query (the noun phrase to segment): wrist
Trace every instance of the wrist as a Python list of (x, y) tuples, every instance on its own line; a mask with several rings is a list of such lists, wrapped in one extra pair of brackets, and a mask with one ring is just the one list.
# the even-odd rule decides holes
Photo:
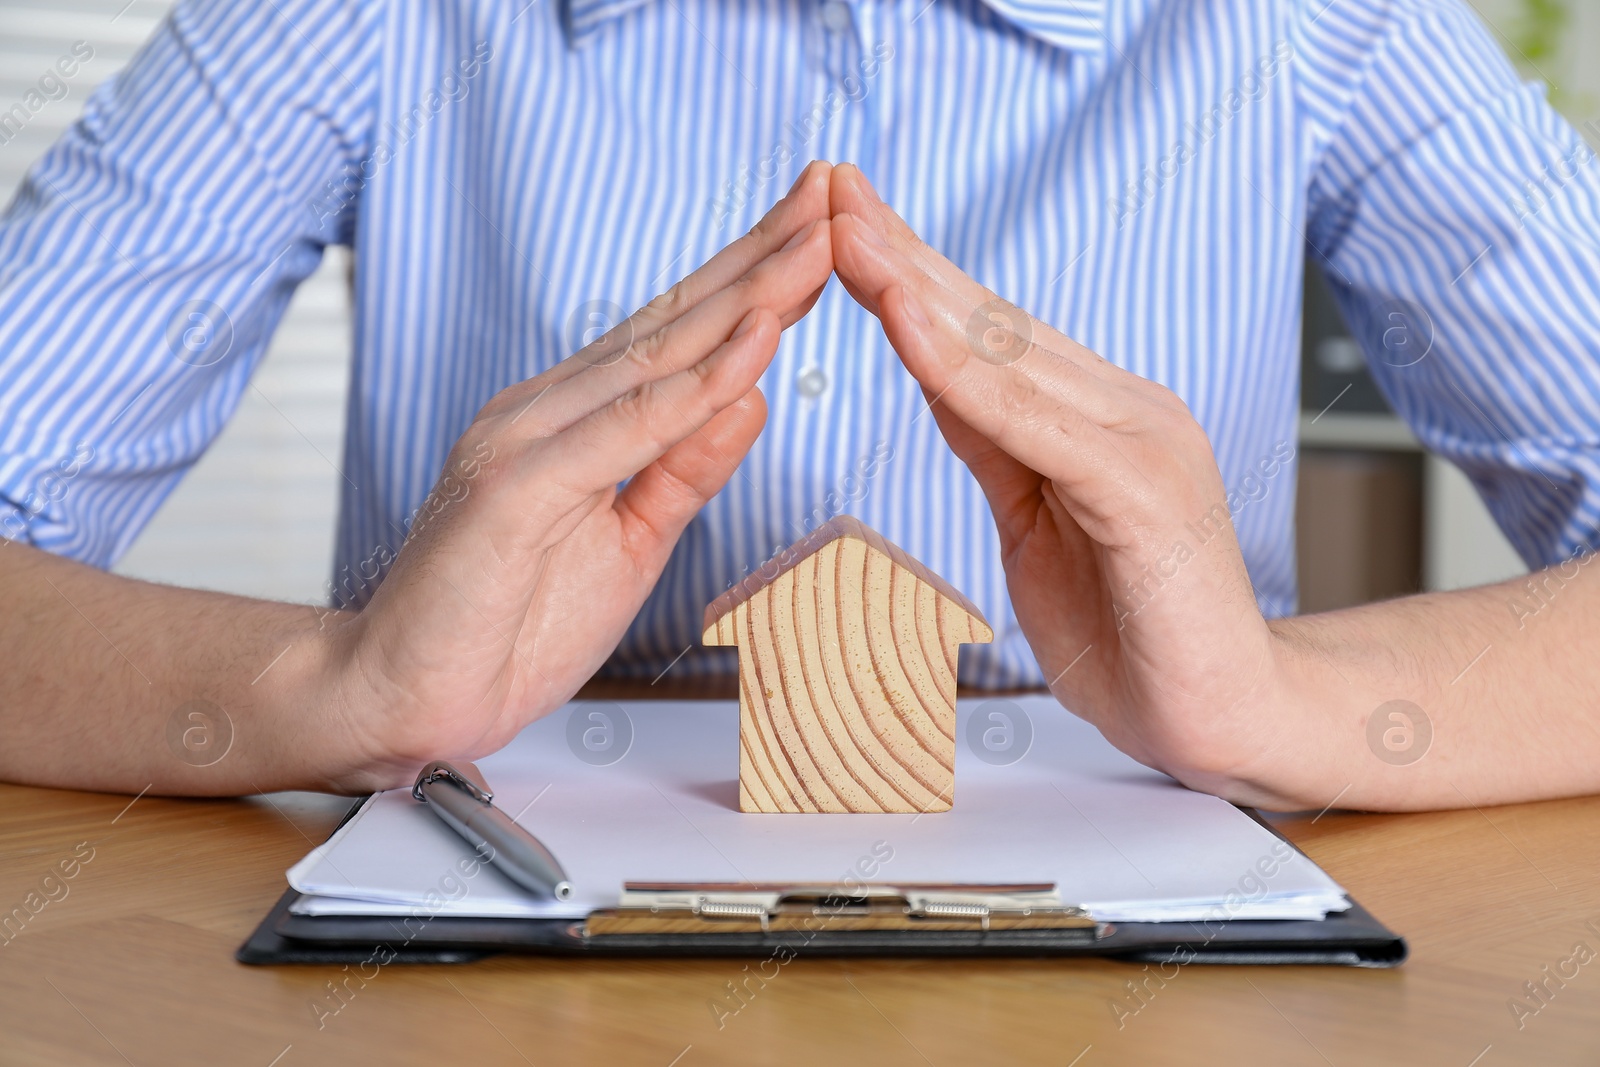
[(1272, 682), (1263, 706), (1256, 708), (1265, 738), (1250, 760), (1237, 769), (1237, 792), (1247, 798), (1239, 802), (1274, 811), (1322, 810), (1332, 805), (1350, 786), (1352, 748), (1343, 726), (1351, 682), (1337, 662), (1338, 650), (1324, 647), (1298, 617), (1268, 621), (1272, 652)]
[(317, 609), (315, 619), (297, 640), (307, 651), (285, 656), (284, 669), (275, 679), (273, 699), (289, 729), (284, 742), (298, 749), (290, 766), (298, 766), (306, 788), (350, 796), (391, 787), (399, 770), (387, 761), (388, 741), (379, 709), (382, 705), (361, 665), (360, 653), (364, 619), (359, 611)]
[(1255, 681), (1227, 711), (1213, 720), (1215, 732), (1209, 743), (1187, 754), (1200, 758), (1175, 761), (1171, 774), (1190, 788), (1216, 795), (1234, 803), (1276, 811), (1321, 809), (1334, 800), (1345, 783), (1336, 781), (1344, 749), (1331, 734), (1339, 712), (1331, 703), (1344, 686), (1326, 651), (1315, 646), (1288, 619), (1267, 622), (1267, 640)]

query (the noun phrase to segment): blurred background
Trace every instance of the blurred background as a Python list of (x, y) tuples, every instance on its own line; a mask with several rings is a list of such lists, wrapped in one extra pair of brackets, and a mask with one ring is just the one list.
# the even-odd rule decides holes
[[(235, 418), (117, 568), (119, 572), (153, 580), (291, 601), (320, 602), (331, 567), (350, 345), (345, 251), (332, 250), (316, 275), (301, 288)], [(1298, 514), (1302, 611), (1315, 611), (1427, 589), (1447, 589), (1504, 579), (1524, 570), (1463, 476), (1448, 464), (1423, 455), (1408, 431), (1388, 410), (1365, 372), (1360, 346), (1349, 336), (1318, 272), (1307, 275)], [(22, 97), (46, 69), (81, 40), (94, 54), (66, 84), (66, 95), (45, 105), (16, 133), (0, 127), (0, 202), (7, 202), (29, 166), (76, 117), (88, 92), (126, 63), (172, 5), (166, 0), (0, 0), (0, 112)], [(1600, 116), (1600, 65), (1582, 59), (1600, 53), (1600, 4), (1570, 0), (1467, 0), (1478, 10), (1524, 75), (1550, 85), (1552, 101), (1579, 127)]]

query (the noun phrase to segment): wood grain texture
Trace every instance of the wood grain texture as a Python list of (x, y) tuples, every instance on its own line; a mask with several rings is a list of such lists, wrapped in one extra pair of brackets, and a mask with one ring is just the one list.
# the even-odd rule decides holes
[[(1395, 972), (1311, 966), (1177, 966), (1100, 960), (829, 960), (800, 953), (794, 960), (565, 960), (508, 956), (466, 966), (389, 966), (362, 981), (340, 966), (247, 968), (231, 955), (283, 891), (283, 870), (325, 838), (350, 801), (304, 795), (236, 800), (131, 799), (0, 784), (0, 911), (20, 903), (81, 840), (97, 849), (64, 898), (50, 903), (0, 950), (0, 1065), (217, 1067), (482, 1064), (600, 1067), (616, 1064), (691, 1067), (868, 1062), (896, 1067), (1032, 1064), (1084, 1067), (1196, 1067), (1471, 1064), (1591, 1067), (1600, 1060), (1600, 972), (1589, 964), (1519, 1029), (1506, 1003), (1569, 955), (1576, 940), (1600, 947), (1586, 923), (1600, 916), (1593, 841), (1600, 840), (1600, 798), (1400, 816), (1315, 812), (1277, 824), (1337, 881), (1411, 942), (1411, 960)], [(660, 686), (612, 684), (585, 693), (597, 699), (659, 696)], [(338, 1015), (317, 1020), (331, 982), (351, 992)]]
[[(995, 1064), (1156, 1067), (1416, 1065), (1590, 1067), (1600, 1061), (1600, 971), (1588, 964), (1521, 1028), (1506, 1006), (1583, 941), (1600, 948), (1587, 923), (1600, 916), (1594, 842), (1600, 839), (1600, 798), (1428, 814), (1309, 813), (1277, 824), (1338, 882), (1412, 944), (1412, 960), (1395, 972), (1307, 966), (1212, 967), (1081, 959), (824, 959), (558, 959), (508, 956), (459, 967), (388, 966), (362, 980), (338, 965), (245, 968), (230, 955), (284, 890), (283, 871), (324, 839), (350, 801), (309, 795), (214, 801), (115, 796), (0, 785), (0, 912), (18, 905), (83, 840), (97, 849), (64, 898), (51, 902), (0, 950), (0, 1065), (217, 1067), (347, 1067), (358, 1064), (704, 1067), (868, 1062), (886, 1067), (985, 1067)], [(616, 700), (658, 696), (665, 683), (593, 687), (584, 696)], [(318, 1019), (331, 983), (348, 990), (341, 1011)]]
[(953, 802), (957, 655), (961, 644), (991, 642), (993, 632), (973, 605), (917, 561), (847, 515), (827, 524), (708, 607), (704, 643), (738, 646), (740, 680), (740, 811), (770, 813), (865, 813), (945, 811)]

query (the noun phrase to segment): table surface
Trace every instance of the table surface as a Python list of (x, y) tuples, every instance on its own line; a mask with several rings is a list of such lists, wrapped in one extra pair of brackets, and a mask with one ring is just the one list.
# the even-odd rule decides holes
[[(1414, 815), (1314, 814), (1277, 818), (1278, 827), (1412, 947), (1408, 963), (1388, 971), (1327, 967), (1166, 967), (1165, 972), (1104, 960), (792, 960), (764, 982), (749, 978), (742, 961), (580, 961), (507, 956), (465, 965), (344, 969), (333, 966), (246, 967), (232, 953), (282, 893), (286, 869), (327, 836), (352, 801), (313, 794), (279, 794), (232, 800), (136, 798), (0, 785), (0, 921), (22, 907), (26, 925), (0, 930), (0, 1064), (227, 1065), (274, 1067), (343, 1063), (676, 1065), (852, 1062), (888, 1065), (1031, 1063), (1084, 1067), (1112, 1064), (1430, 1065), (1595, 1064), (1600, 1055), (1600, 798)], [(45, 880), (76, 853), (81, 862), (71, 880)]]

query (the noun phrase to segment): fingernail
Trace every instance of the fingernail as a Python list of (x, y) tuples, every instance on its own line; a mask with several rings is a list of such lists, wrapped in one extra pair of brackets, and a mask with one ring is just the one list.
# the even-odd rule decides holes
[(852, 166), (854, 173), (854, 179), (861, 189), (875, 199), (881, 200), (872, 184), (861, 169), (857, 166)]
[(886, 248), (890, 247), (888, 243), (884, 238), (870, 222), (864, 219), (858, 219), (861, 223), (861, 231), (863, 239), (868, 243), (878, 247)]
[(902, 289), (902, 299), (907, 316), (916, 324), (922, 327), (931, 327), (931, 320), (918, 299), (913, 296), (909, 291)]
[(730, 340), (737, 339), (750, 331), (754, 327), (758, 317), (758, 309), (751, 309), (744, 317), (731, 335)]
[(785, 196), (789, 196), (795, 193), (801, 186), (809, 174), (810, 170), (815, 166), (816, 161), (814, 160), (806, 164), (800, 174), (791, 186)]
[(819, 224), (817, 221), (813, 221), (798, 232), (784, 245), (782, 251), (787, 251), (803, 243), (814, 231)]

